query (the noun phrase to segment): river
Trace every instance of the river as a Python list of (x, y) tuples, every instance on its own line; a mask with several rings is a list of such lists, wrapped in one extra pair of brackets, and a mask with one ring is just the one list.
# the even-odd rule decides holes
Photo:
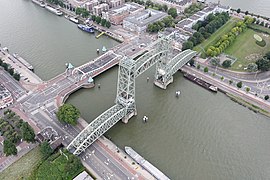
[(269, 0), (207, 0), (207, 2), (213, 2), (217, 3), (220, 1), (221, 4), (223, 5), (230, 6), (235, 9), (241, 8), (240, 9), (243, 11), (248, 11), (252, 13), (263, 15), (267, 17), (270, 17), (270, 5)]
[[(166, 174), (172, 179), (195, 180), (199, 179), (203, 180), (216, 179), (222, 180), (233, 179), (237, 180), (256, 179), (270, 179), (270, 119), (255, 113), (233, 102), (221, 93), (213, 94), (183, 78), (182, 73), (177, 73), (174, 77), (174, 83), (168, 86), (168, 90), (161, 90), (153, 85), (154, 67), (146, 72), (136, 80), (136, 100), (138, 115), (130, 120), (128, 124), (119, 123), (109, 130), (106, 135), (112, 138), (114, 142), (122, 148), (127, 145), (132, 147)], [(100, 48), (104, 45), (109, 48), (118, 43), (105, 37), (99, 39), (78, 30), (76, 26), (62, 17), (58, 17), (35, 5), (29, 0), (1, 0), (0, 4), (2, 8), (0, 12), (2, 19), (0, 23), (0, 41), (3, 46), (8, 46), (10, 50), (19, 53), (34, 65), (37, 74), (43, 79), (47, 80), (63, 71), (65, 62), (70, 62), (75, 65), (79, 65), (96, 56), (96, 48)], [(84, 118), (89, 122), (114, 104), (116, 92), (117, 74), (118, 68), (116, 67), (95, 78), (95, 82), (101, 84), (101, 88), (85, 89), (79, 90), (67, 100), (79, 108)], [(145, 123), (141, 122), (144, 115), (149, 116), (149, 121)], [(181, 90), (181, 96), (176, 99), (175, 94), (177, 90)], [(145, 80), (149, 76), (149, 83)]]

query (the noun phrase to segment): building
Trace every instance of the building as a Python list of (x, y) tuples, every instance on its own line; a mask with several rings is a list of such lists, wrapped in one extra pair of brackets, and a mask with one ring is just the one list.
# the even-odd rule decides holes
[(10, 92), (1, 84), (0, 85), (0, 109), (3, 109), (11, 105), (12, 103), (13, 105), (13, 98)]
[(109, 9), (109, 5), (105, 3), (104, 3), (97, 5), (93, 7), (93, 14), (97, 16), (102, 16), (102, 14), (104, 11), (108, 11)]
[(230, 10), (230, 8), (229, 7), (225, 7), (217, 5), (211, 5), (206, 7), (202, 10), (196, 13), (188, 18), (184, 19), (177, 24), (176, 27), (176, 28), (185, 33), (191, 35), (196, 31), (192, 29), (193, 25), (194, 25), (199, 21), (203, 21), (209, 14), (214, 13), (229, 12)]
[(99, 1), (97, 0), (92, 0), (88, 2), (87, 1), (84, 5), (84, 9), (85, 7), (87, 11), (88, 9), (89, 12), (93, 12), (93, 9), (95, 5), (96, 7), (99, 3)]
[(121, 6), (114, 8), (108, 11), (107, 16), (108, 20), (113, 24), (115, 25), (119, 25), (123, 23), (124, 18), (128, 17), (130, 15), (136, 14), (140, 12), (144, 11), (145, 7), (141, 5), (134, 3), (126, 3)]
[(120, 6), (124, 4), (126, 2), (123, 0), (108, 0), (107, 3), (107, 5), (108, 3), (110, 8), (115, 8)]
[(81, 173), (72, 180), (95, 180), (85, 171), (84, 171)]
[(151, 9), (147, 9), (143, 11), (127, 17), (123, 20), (123, 26), (125, 29), (139, 33), (147, 31), (146, 30), (148, 25), (162, 19), (168, 15), (166, 13)]

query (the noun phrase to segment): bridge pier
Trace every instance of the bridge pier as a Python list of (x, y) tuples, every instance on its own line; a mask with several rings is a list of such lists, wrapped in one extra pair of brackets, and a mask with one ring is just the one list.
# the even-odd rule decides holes
[(170, 79), (165, 82), (163, 81), (161, 81), (157, 79), (154, 81), (154, 84), (158, 87), (165, 90), (169, 84), (173, 83), (173, 77), (170, 78)]

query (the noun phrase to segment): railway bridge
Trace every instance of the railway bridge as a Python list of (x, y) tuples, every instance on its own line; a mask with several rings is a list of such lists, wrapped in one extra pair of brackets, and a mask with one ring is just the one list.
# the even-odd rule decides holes
[(155, 80), (154, 84), (163, 89), (165, 89), (169, 84), (173, 82), (173, 75), (184, 65), (196, 55), (196, 52), (191, 50), (186, 50), (182, 52), (176, 51), (172, 46), (172, 40), (168, 37), (164, 38), (164, 37), (157, 40), (151, 44), (143, 54), (133, 59), (122, 55), (119, 65), (117, 91), (115, 105), (110, 108), (104, 112), (100, 115), (94, 120), (82, 131), (78, 135), (68, 146), (67, 149), (75, 155), (79, 155), (87, 148), (96, 140), (119, 121), (122, 120), (125, 124), (132, 116), (137, 115), (135, 97), (135, 79), (151, 67), (156, 64)]

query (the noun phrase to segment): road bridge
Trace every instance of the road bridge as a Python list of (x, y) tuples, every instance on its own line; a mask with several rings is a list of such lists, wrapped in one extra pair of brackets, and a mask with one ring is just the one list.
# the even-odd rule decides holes
[(159, 87), (166, 89), (167, 85), (173, 81), (173, 75), (184, 65), (196, 55), (196, 51), (188, 50), (176, 54), (172, 47), (170, 38), (160, 38), (147, 48), (144, 54), (143, 54), (135, 60), (125, 56), (122, 59), (119, 64), (118, 78), (116, 99), (115, 102), (116, 104), (103, 113), (94, 120), (66, 147), (75, 155), (79, 155), (83, 152), (97, 139), (119, 121), (122, 120), (125, 124), (133, 116), (137, 114), (135, 99), (135, 78), (142, 74), (144, 72), (151, 67), (156, 64), (155, 84)]

